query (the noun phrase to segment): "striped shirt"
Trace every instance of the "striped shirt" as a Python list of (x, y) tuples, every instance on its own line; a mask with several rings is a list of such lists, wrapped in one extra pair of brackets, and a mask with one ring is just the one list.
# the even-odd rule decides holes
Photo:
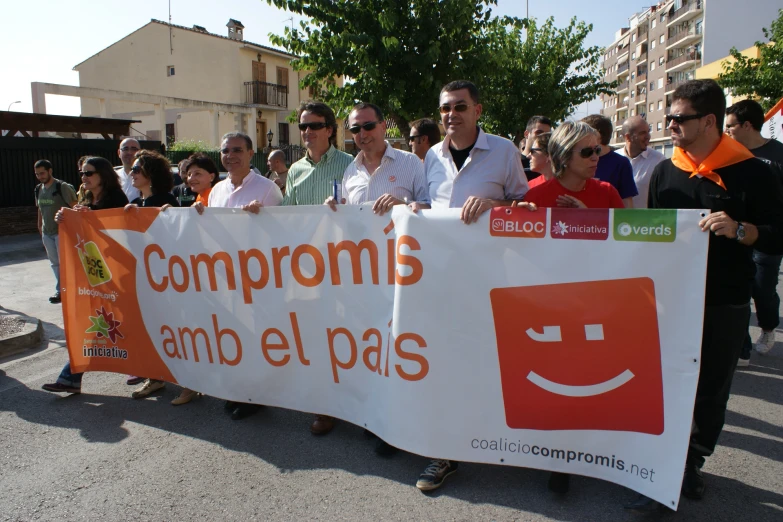
[(370, 175), (363, 162), (364, 156), (363, 152), (359, 153), (356, 158), (346, 169), (343, 177), (342, 188), (342, 197), (346, 199), (347, 204), (360, 204), (374, 201), (384, 194), (389, 194), (401, 201), (429, 203), (427, 184), (422, 161), (415, 154), (395, 149), (386, 142), (386, 148), (379, 167)]
[(353, 157), (347, 153), (337, 150), (334, 146), (330, 146), (319, 162), (315, 163), (310, 159), (309, 154), (291, 165), (286, 182), (285, 196), (282, 204), (287, 206), (300, 205), (322, 205), (327, 198), (333, 194), (334, 180), (341, 184), (346, 168), (353, 162)]

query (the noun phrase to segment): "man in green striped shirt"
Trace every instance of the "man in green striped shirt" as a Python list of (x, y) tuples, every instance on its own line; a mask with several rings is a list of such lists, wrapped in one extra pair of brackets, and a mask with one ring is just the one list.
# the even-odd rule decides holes
[(319, 102), (308, 102), (302, 104), (298, 110), (299, 127), (307, 152), (305, 157), (292, 164), (288, 174), (283, 205), (322, 205), (327, 198), (333, 195), (334, 186), (341, 186), (344, 172), (348, 165), (352, 163), (354, 157), (336, 149), (337, 124), (334, 113), (326, 104)]

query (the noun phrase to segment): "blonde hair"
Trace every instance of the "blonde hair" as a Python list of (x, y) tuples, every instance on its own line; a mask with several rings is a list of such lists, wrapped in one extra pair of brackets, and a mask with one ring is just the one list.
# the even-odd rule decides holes
[(565, 122), (553, 131), (552, 135), (549, 141), (548, 151), (552, 164), (554, 175), (557, 177), (561, 177), (565, 170), (567, 161), (570, 159), (572, 152), (577, 143), (586, 137), (591, 136), (595, 136), (600, 141), (600, 136), (598, 132), (585, 122)]

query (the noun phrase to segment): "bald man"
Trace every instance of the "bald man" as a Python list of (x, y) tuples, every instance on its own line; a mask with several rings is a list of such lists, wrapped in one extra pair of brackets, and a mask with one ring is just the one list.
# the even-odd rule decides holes
[(269, 169), (268, 178), (276, 183), (281, 190), (282, 193), (285, 194), (285, 189), (288, 172), (285, 161), (285, 154), (280, 150), (274, 150), (268, 155), (267, 165)]
[(118, 155), (123, 165), (115, 168), (120, 180), (120, 186), (130, 202), (141, 196), (140, 191), (132, 186), (131, 169), (135, 160), (135, 155), (140, 149), (140, 143), (135, 139), (131, 138), (127, 138), (121, 141), (118, 151)]
[(625, 120), (622, 127), (625, 143), (623, 148), (616, 150), (617, 153), (626, 157), (630, 160), (633, 170), (634, 179), (639, 194), (633, 197), (633, 208), (647, 208), (647, 202), (650, 178), (656, 165), (666, 158), (663, 154), (648, 147), (650, 139), (649, 125), (642, 116), (634, 116)]

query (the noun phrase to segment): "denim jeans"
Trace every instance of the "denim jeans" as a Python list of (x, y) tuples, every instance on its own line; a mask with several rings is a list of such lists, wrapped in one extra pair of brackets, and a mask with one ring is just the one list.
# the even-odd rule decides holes
[(60, 274), (59, 251), (59, 234), (51, 235), (42, 234), (42, 241), (46, 250), (49, 261), (56, 280), (55, 293), (60, 292)]
[(81, 388), (83, 373), (71, 373), (70, 361), (64, 367), (61, 372), (57, 380), (57, 383), (67, 386)]
[[(783, 256), (777, 255), (770, 255), (754, 250), (753, 257), (756, 267), (756, 272), (752, 290), (752, 296), (755, 303), (758, 326), (767, 332), (776, 329), (779, 324), (779, 315), (780, 299), (777, 292), (778, 277)], [(745, 338), (741, 356), (744, 360), (750, 357), (752, 342), (749, 332)]]

